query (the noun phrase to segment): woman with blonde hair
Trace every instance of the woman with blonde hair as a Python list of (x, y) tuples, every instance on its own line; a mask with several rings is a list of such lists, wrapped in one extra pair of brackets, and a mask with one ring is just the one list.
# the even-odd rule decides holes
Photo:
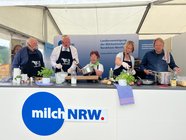
[(120, 52), (116, 55), (115, 62), (114, 75), (117, 76), (123, 71), (126, 71), (130, 69), (133, 70), (130, 72), (134, 75), (136, 73), (134, 69), (134, 56), (133, 58), (132, 54), (134, 51), (134, 42), (132, 41), (126, 41), (128, 42), (124, 45), (124, 49), (123, 52)]

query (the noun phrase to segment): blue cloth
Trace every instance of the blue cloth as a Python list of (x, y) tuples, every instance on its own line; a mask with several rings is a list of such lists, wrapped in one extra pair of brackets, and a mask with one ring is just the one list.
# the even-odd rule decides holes
[(29, 51), (28, 48), (29, 47), (25, 47), (23, 48), (16, 54), (12, 63), (12, 69), (15, 68), (22, 68), (22, 66), (26, 64), (28, 61), (28, 53), (38, 53), (41, 60), (41, 66), (44, 66), (44, 63), (42, 54), (39, 50), (35, 50), (34, 52)]
[[(163, 61), (164, 54), (164, 50), (161, 54), (157, 54), (154, 49), (153, 51), (152, 49), (152, 51), (147, 52), (144, 56), (141, 63), (140, 68), (143, 72), (144, 70), (144, 69), (160, 72), (167, 72), (168, 70), (168, 66), (172, 69), (175, 69), (173, 68), (178, 67), (175, 63), (175, 62), (172, 55), (170, 53), (170, 63), (168, 64), (167, 63), (164, 59)], [(155, 78), (154, 77), (154, 76), (149, 75), (148, 74), (146, 78), (151, 79)]]
[(113, 84), (116, 86), (119, 98), (120, 104), (121, 105), (123, 105), (134, 104), (134, 100), (132, 88), (129, 86), (121, 86), (117, 84)]

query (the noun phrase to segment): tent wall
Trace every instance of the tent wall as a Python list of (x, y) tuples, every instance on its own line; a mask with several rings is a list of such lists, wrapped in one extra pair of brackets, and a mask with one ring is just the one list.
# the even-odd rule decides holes
[(185, 64), (186, 56), (186, 33), (183, 34), (178, 36), (173, 37), (172, 40), (172, 52), (177, 65), (180, 67), (181, 67), (182, 70), (181, 75), (184, 76), (186, 75), (186, 62)]
[[(44, 11), (47, 11), (42, 7), (33, 7), (35, 8), (29, 7), (0, 7), (0, 26), (3, 26), (5, 29), (7, 26), (7, 29), (23, 34), (27, 36), (32, 36), (38, 39), (43, 42), (47, 41), (48, 42), (53, 43), (53, 37), (57, 35), (55, 34), (60, 34), (59, 30), (57, 30), (57, 28), (53, 23), (51, 18), (47, 13), (47, 20), (44, 20)], [(49, 34), (51, 36), (47, 38), (45, 38), (45, 34)], [(46, 28), (44, 28), (44, 27), (46, 23), (44, 22), (47, 22)]]
[(164, 40), (164, 47), (167, 51), (171, 52), (172, 50), (172, 38), (168, 38)]
[(11, 36), (10, 32), (7, 31), (7, 30), (0, 28), (0, 37), (1, 39), (5, 39), (10, 41), (11, 40)]

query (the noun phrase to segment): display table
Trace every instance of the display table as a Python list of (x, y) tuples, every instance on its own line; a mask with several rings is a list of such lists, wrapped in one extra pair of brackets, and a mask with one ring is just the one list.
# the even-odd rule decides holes
[[(133, 89), (135, 104), (132, 105), (120, 106), (118, 98), (117, 91), (114, 86), (91, 83), (87, 84), (83, 83), (84, 84), (77, 84), (77, 86), (73, 86), (66, 84), (60, 86), (40, 87), (34, 84), (32, 85), (25, 85), (17, 86), (9, 84), (1, 84), (0, 89), (0, 108), (1, 112), (0, 127), (1, 132), (0, 137), (1, 140), (75, 140), (147, 140), (185, 140), (186, 138), (186, 96), (186, 88), (178, 87), (174, 88), (170, 87), (149, 86), (133, 87)], [(107, 120), (103, 122), (75, 121), (65, 121), (60, 130), (53, 134), (48, 136), (40, 136), (33, 133), (26, 127), (22, 119), (22, 108), (25, 101), (29, 96), (36, 92), (40, 92), (41, 91), (49, 92), (51, 93), (59, 98), (65, 108), (97, 108), (106, 110), (107, 114)]]

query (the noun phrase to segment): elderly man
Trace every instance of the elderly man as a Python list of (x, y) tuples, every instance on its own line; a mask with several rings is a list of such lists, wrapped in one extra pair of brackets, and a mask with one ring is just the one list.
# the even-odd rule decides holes
[(52, 67), (55, 68), (55, 72), (60, 72), (61, 70), (61, 69), (65, 72), (72, 73), (70, 72), (75, 71), (76, 67), (76, 65), (74, 61), (73, 61), (75, 58), (76, 62), (79, 62), (77, 49), (73, 46), (71, 45), (70, 38), (68, 35), (63, 35), (62, 38), (62, 45), (58, 46), (54, 48), (50, 58), (51, 60)]
[(159, 38), (158, 38), (154, 40), (154, 50), (147, 52), (143, 58), (141, 65), (141, 70), (146, 74), (146, 78), (151, 79), (155, 78), (151, 75), (152, 73), (152, 71), (163, 72), (167, 72), (168, 70), (168, 66), (172, 69), (177, 72), (180, 72), (181, 70), (175, 63), (175, 62), (171, 53), (165, 51), (164, 48), (164, 43), (163, 39)]
[(36, 76), (37, 76), (38, 71), (40, 71), (42, 67), (44, 67), (43, 57), (41, 52), (38, 49), (38, 41), (34, 38), (29, 38), (27, 41), (27, 46), (22, 48), (17, 54), (16, 54), (12, 64), (12, 68), (20, 68), (23, 74), (27, 74), (29, 77)]

